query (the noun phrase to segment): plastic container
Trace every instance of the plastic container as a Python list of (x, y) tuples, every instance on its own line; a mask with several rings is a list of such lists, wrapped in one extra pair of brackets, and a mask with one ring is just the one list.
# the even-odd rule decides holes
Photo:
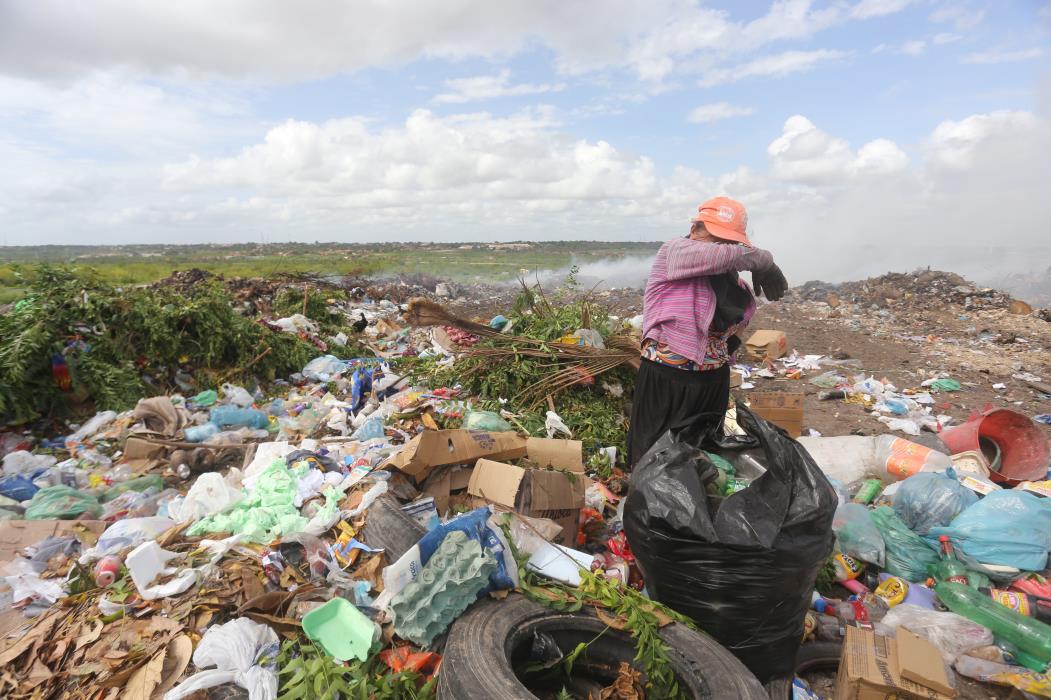
[(943, 472), (952, 466), (952, 461), (948, 456), (916, 443), (891, 435), (881, 435), (876, 441), (874, 460), (877, 466), (892, 478), (900, 481), (921, 472)]
[(992, 630), (995, 635), (1015, 645), (1044, 663), (1051, 662), (1051, 626), (1020, 614), (994, 601), (989, 596), (962, 584), (950, 582), (941, 582), (934, 588), (939, 599), (952, 611)]
[(341, 662), (354, 658), (365, 661), (372, 643), (375, 624), (356, 608), (352, 603), (342, 598), (334, 598), (308, 613), (302, 619), (303, 630), (309, 638), (318, 642), (325, 652)]
[(1042, 429), (1027, 416), (1008, 409), (991, 409), (959, 426), (949, 428), (941, 433), (942, 440), (952, 453), (976, 451), (990, 458), (982, 449), (982, 438), (992, 441), (999, 447), (1001, 463), (998, 470), (990, 467), (991, 478), (995, 481), (1013, 486), (1022, 481), (1041, 479), (1046, 474), (1051, 450)]
[(211, 411), (210, 422), (221, 428), (241, 426), (263, 429), (269, 427), (269, 417), (261, 411), (255, 409), (230, 406), (218, 406)]
[(214, 423), (209, 422), (199, 426), (185, 428), (184, 434), (186, 442), (200, 443), (220, 432), (220, 427)]

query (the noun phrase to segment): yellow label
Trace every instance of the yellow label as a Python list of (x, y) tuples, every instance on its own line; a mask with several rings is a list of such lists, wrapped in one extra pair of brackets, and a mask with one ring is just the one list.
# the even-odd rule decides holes
[(879, 584), (875, 590), (876, 595), (883, 599), (891, 608), (903, 602), (908, 593), (909, 582), (897, 577), (891, 576)]

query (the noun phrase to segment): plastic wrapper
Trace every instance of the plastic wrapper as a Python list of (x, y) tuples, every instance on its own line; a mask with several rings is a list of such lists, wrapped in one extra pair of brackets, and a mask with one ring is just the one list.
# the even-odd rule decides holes
[(1016, 490), (1005, 490), (991, 493), (959, 514), (949, 526), (931, 528), (930, 538), (948, 535), (964, 557), (986, 564), (1009, 566), (1025, 571), (1040, 571), (1045, 568), (1051, 544), (1051, 500), (1041, 498), (1029, 493)]
[(195, 666), (199, 668), (215, 667), (214, 669), (201, 671), (189, 677), (164, 695), (164, 700), (179, 700), (200, 690), (232, 682), (248, 690), (249, 700), (272, 700), (277, 697), (278, 683), (276, 660), (281, 647), (277, 635), (268, 627), (246, 618), (240, 618), (221, 625), (212, 626), (206, 631), (192, 657)]
[(892, 608), (882, 620), (876, 624), (876, 631), (887, 636), (893, 636), (896, 628), (903, 627), (924, 638), (936, 646), (946, 661), (951, 664), (958, 656), (976, 648), (994, 644), (994, 635), (989, 629), (952, 612), (942, 612), (906, 603), (902, 603)]
[(1030, 694), (1029, 696), (1051, 697), (1051, 676), (1046, 673), (1040, 673), (1017, 666), (967, 655), (960, 655), (954, 665), (957, 672), (962, 675), (983, 683), (991, 683), (1013, 687)]
[(148, 540), (154, 539), (175, 525), (175, 521), (165, 517), (146, 517), (142, 518), (130, 518), (119, 521), (109, 526), (99, 538), (95, 546), (83, 552), (80, 558), (82, 565), (90, 562), (112, 554), (116, 554), (126, 548), (136, 546)]
[(924, 539), (912, 532), (889, 506), (881, 506), (872, 511), (871, 518), (883, 537), (885, 544), (885, 570), (892, 575), (901, 577), (910, 582), (923, 582), (928, 576), (928, 569), (938, 561), (938, 555)]
[(35, 494), (26, 508), (25, 515), (26, 519), (35, 520), (60, 519), (75, 519), (87, 514), (90, 518), (97, 518), (103, 513), (103, 508), (91, 494), (80, 491), (64, 485), (58, 485), (41, 489)]
[(155, 474), (151, 474), (132, 478), (116, 484), (105, 491), (99, 500), (104, 504), (116, 498), (122, 494), (132, 491), (139, 492), (144, 492), (150, 489), (154, 489), (154, 493), (160, 492), (164, 487), (164, 482), (162, 476)]
[(635, 466), (624, 511), (624, 529), (652, 597), (695, 620), (697, 624), (738, 657), (762, 681), (794, 674), (796, 654), (817, 573), (831, 552), (834, 538), (831, 526), (837, 503), (836, 493), (806, 450), (771, 424), (739, 405), (737, 411), (738, 424), (761, 444), (767, 471), (753, 480), (748, 487), (725, 498), (714, 513), (710, 510), (705, 486), (716, 478), (716, 469), (700, 449), (677, 438), (671, 431), (663, 436)]
[(469, 410), (466, 414), (463, 421), (463, 428), (469, 430), (477, 430), (489, 432), (501, 432), (512, 431), (514, 428), (496, 412), (491, 411)]
[(833, 526), (839, 545), (840, 551), (852, 557), (883, 567), (885, 562), (885, 544), (882, 536), (872, 520), (871, 513), (867, 507), (858, 503), (845, 503), (837, 508), (833, 522)]
[(893, 509), (905, 524), (918, 535), (926, 536), (933, 527), (949, 525), (960, 512), (978, 501), (979, 496), (956, 480), (954, 471), (951, 476), (949, 473), (919, 473), (904, 480), (899, 488), (894, 500)]

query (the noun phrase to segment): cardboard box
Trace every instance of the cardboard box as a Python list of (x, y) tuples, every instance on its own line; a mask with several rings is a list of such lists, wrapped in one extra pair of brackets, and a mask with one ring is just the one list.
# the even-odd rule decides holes
[(527, 458), (540, 464), (540, 468), (522, 467), (489, 459), (479, 459), (472, 473), (467, 492), (481, 502), (488, 503), (532, 517), (550, 518), (564, 528), (554, 542), (570, 547), (574, 547), (579, 524), (579, 513), (584, 504), (585, 480), (581, 445), (580, 441), (531, 438), (527, 441)]
[(785, 430), (791, 437), (797, 437), (801, 435), (803, 420), (803, 394), (797, 392), (775, 391), (762, 391), (749, 394), (749, 407), (755, 413)]
[(788, 352), (787, 337), (783, 331), (769, 330), (756, 330), (746, 342), (745, 347), (749, 357), (757, 360), (768, 359), (772, 360), (781, 357)]
[(526, 456), (526, 439), (513, 432), (494, 432), (459, 430), (447, 430), (437, 431), (427, 430), (414, 438), (388, 460), (380, 465), (379, 469), (396, 468), (420, 483), (437, 467), (446, 465), (472, 463), (482, 457), (497, 460), (509, 460)]
[(884, 700), (891, 697), (901, 700), (950, 700), (956, 697), (956, 691), (950, 686), (945, 664), (938, 649), (928, 642), (902, 627), (897, 628), (896, 638), (883, 637), (870, 630), (847, 626), (836, 685), (835, 700)]

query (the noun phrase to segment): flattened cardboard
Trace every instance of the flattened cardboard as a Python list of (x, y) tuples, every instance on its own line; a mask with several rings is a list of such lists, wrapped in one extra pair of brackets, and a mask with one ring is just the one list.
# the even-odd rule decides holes
[(130, 466), (133, 472), (140, 473), (147, 471), (161, 465), (166, 461), (167, 447), (136, 437), (129, 437), (125, 442), (122, 461)]
[(494, 432), (459, 430), (427, 431), (414, 438), (397, 453), (381, 465), (380, 469), (393, 467), (412, 477), (420, 484), (436, 467), (444, 465), (470, 463), (482, 458), (509, 460), (526, 456), (526, 439), (512, 432)]
[(454, 492), (466, 489), (469, 483), (473, 467), (467, 466), (449, 465), (435, 470), (423, 485), (422, 494), (435, 498), (435, 507), (441, 516), (448, 511), (450, 503), (450, 495)]
[[(836, 684), (835, 700), (884, 700), (891, 697), (901, 700), (951, 700), (956, 697), (956, 692), (948, 686), (948, 679), (942, 658), (936, 648), (928, 642), (902, 628), (897, 629), (898, 639), (881, 636), (870, 630), (847, 626)], [(899, 649), (903, 639), (905, 644)]]
[(776, 359), (786, 354), (788, 349), (786, 334), (782, 331), (772, 330), (756, 330), (746, 342), (746, 350), (749, 356), (754, 359)]

